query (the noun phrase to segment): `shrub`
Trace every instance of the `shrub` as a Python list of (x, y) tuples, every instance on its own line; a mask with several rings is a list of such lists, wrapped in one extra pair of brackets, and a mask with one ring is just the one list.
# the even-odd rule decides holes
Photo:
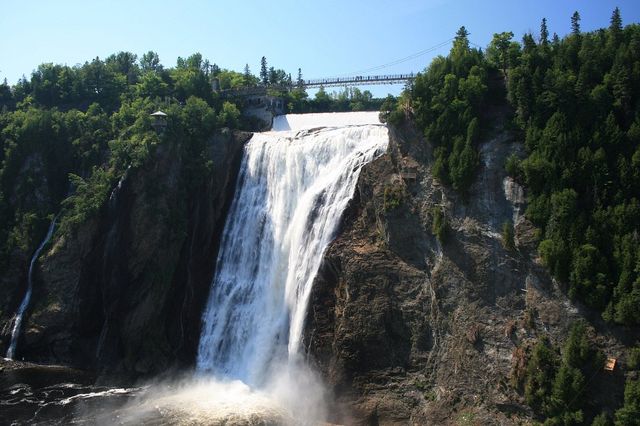
[(403, 187), (399, 185), (389, 185), (385, 187), (384, 194), (384, 211), (390, 211), (395, 209), (401, 205), (403, 201), (405, 196)]
[(442, 208), (436, 207), (432, 211), (433, 220), (432, 223), (432, 233), (436, 236), (440, 243), (444, 243), (446, 239), (448, 232), (448, 225), (447, 221), (446, 216)]
[(521, 179), (522, 174), (521, 167), (520, 163), (521, 161), (515, 153), (512, 153), (507, 159), (505, 165), (505, 169), (508, 175), (517, 180)]
[(640, 369), (640, 347), (635, 347), (630, 350), (627, 366), (630, 370), (636, 370)]
[(515, 250), (514, 234), (514, 230), (513, 225), (511, 221), (505, 221), (502, 226), (502, 243), (504, 248), (511, 251)]

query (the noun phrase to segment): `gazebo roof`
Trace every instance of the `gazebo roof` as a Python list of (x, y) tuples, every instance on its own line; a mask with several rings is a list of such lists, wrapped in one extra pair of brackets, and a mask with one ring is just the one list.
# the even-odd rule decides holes
[(155, 112), (149, 115), (156, 117), (167, 117), (167, 114), (159, 110)]

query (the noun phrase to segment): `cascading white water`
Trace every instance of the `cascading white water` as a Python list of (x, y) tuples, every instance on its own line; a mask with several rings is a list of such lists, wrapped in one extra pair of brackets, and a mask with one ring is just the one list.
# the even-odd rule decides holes
[(27, 290), (16, 314), (14, 325), (12, 331), (10, 344), (6, 356), (9, 359), (14, 359), (17, 343), (21, 330), (21, 326), (25, 312), (30, 302), (33, 286), (33, 272), (35, 264), (42, 250), (52, 237), (57, 218), (57, 215), (52, 221), (48, 229), (48, 231), (44, 239), (33, 255), (30, 262), (28, 273)]
[(298, 355), (310, 291), (325, 249), (334, 237), (342, 214), (354, 191), (361, 168), (386, 150), (388, 139), (387, 128), (379, 123), (376, 113), (368, 113), (368, 124), (363, 124), (362, 113), (357, 113), (359, 125), (328, 128), (334, 122), (344, 122), (349, 113), (281, 117), (274, 122), (274, 129), (294, 129), (289, 131), (276, 131), (254, 135), (246, 146), (235, 195), (223, 234), (216, 272), (204, 317), (197, 362), (198, 370), (229, 379), (238, 379), (252, 386), (261, 386), (274, 365), (294, 362)]

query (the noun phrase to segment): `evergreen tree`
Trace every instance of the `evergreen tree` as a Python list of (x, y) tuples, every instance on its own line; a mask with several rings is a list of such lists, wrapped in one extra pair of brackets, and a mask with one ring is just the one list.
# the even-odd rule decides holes
[(274, 67), (269, 67), (268, 74), (268, 80), (269, 84), (274, 85), (279, 83), (278, 74)]
[(247, 63), (244, 68), (244, 72), (243, 74), (244, 80), (244, 84), (245, 86), (249, 86), (251, 82), (252, 78), (252, 77), (248, 63)]
[(616, 426), (632, 425), (636, 425), (640, 424), (640, 380), (634, 380), (630, 378), (625, 382), (624, 401), (624, 406), (615, 413), (615, 422)]
[(269, 81), (269, 76), (267, 66), (267, 61), (265, 56), (264, 55), (261, 59), (261, 63), (260, 78), (263, 85), (267, 85)]
[(469, 42), (468, 37), (469, 33), (466, 29), (465, 26), (461, 26), (457, 32), (453, 42), (453, 46), (451, 51), (451, 55), (454, 60), (458, 59), (466, 53), (469, 49)]
[(620, 11), (618, 7), (616, 7), (612, 13), (612, 15), (610, 21), (610, 31), (615, 35), (619, 35), (620, 32), (622, 32), (622, 21)]
[(548, 39), (549, 35), (548, 31), (546, 18), (543, 18), (541, 22), (540, 31), (540, 42), (543, 46), (548, 44)]
[(301, 68), (298, 68), (298, 73), (297, 75), (296, 86), (301, 89), (304, 83), (302, 76), (302, 73)]
[(523, 48), (517, 60), (509, 63), (508, 97), (515, 107), (518, 125), (523, 129), (528, 154), (518, 165), (511, 164), (512, 172), (519, 173), (529, 192), (528, 217), (541, 227), (544, 237), (539, 246), (542, 259), (557, 279), (564, 284), (569, 295), (600, 311), (606, 320), (628, 325), (640, 323), (640, 269), (636, 266), (640, 253), (640, 244), (635, 236), (640, 225), (640, 208), (635, 189), (640, 183), (640, 173), (634, 171), (640, 163), (639, 145), (640, 127), (636, 127), (640, 76), (637, 71), (640, 67), (640, 26), (633, 24), (623, 29), (619, 9), (615, 8), (609, 28), (590, 33), (580, 33), (578, 12), (572, 16), (572, 35), (554, 43), (551, 49), (545, 46), (546, 20), (541, 27), (541, 43), (537, 46), (530, 35), (523, 36)]
[(572, 16), (571, 19), (571, 24), (572, 34), (577, 35), (581, 34), (580, 33), (580, 15), (578, 11), (575, 11)]

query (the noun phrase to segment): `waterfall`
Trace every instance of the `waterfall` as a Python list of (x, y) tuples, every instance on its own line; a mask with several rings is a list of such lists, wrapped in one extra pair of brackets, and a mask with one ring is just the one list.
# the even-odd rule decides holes
[(10, 344), (6, 356), (9, 359), (14, 359), (18, 338), (21, 330), (21, 326), (25, 312), (30, 302), (33, 286), (33, 272), (35, 264), (42, 250), (52, 237), (57, 217), (56, 215), (49, 225), (48, 231), (44, 239), (34, 253), (31, 259), (28, 271), (28, 275), (27, 290), (16, 314), (14, 325), (12, 331)]
[[(388, 143), (387, 128), (379, 123), (376, 113), (366, 113), (370, 124), (342, 125), (346, 114), (313, 114), (296, 117), (287, 116), (274, 120), (274, 129), (288, 129), (257, 134), (246, 144), (235, 195), (223, 233), (216, 271), (204, 316), (197, 360), (197, 369), (223, 378), (240, 380), (251, 386), (261, 387), (274, 364), (292, 363), (299, 355), (307, 305), (312, 285), (327, 246), (335, 236), (343, 212), (353, 194), (361, 168), (385, 151)], [(340, 127), (331, 126), (339, 121)]]

